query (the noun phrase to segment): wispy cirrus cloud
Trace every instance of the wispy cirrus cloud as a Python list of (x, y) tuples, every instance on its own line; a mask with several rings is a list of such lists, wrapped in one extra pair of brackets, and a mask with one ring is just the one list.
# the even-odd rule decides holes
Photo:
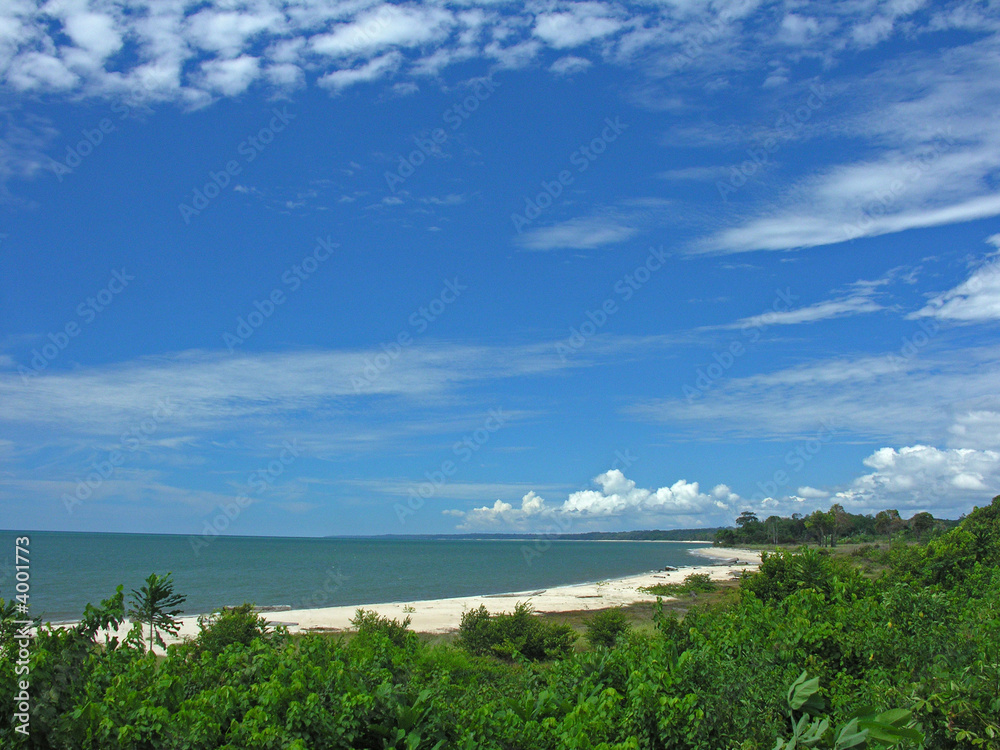
[(1000, 320), (1000, 261), (994, 259), (977, 267), (965, 281), (948, 291), (933, 297), (924, 307), (910, 315), (910, 319), (931, 318), (956, 323), (982, 323)]
[(1000, 167), (1000, 141), (989, 109), (1000, 93), (997, 38), (990, 36), (976, 43), (949, 51), (944, 57), (915, 54), (851, 83), (851, 88), (873, 92), (873, 96), (857, 97), (856, 111), (840, 109), (830, 113), (826, 132), (837, 132), (877, 148), (874, 157), (822, 167), (813, 174), (800, 179), (775, 202), (755, 208), (747, 220), (716, 231), (695, 245), (696, 251), (720, 253), (785, 250), (836, 244), (861, 238), (978, 220), (1000, 214), (1000, 199), (993, 185), (993, 176)]
[(517, 244), (527, 250), (545, 251), (559, 249), (594, 249), (623, 242), (639, 234), (639, 229), (627, 222), (610, 216), (604, 217), (597, 216), (572, 219), (553, 225), (526, 231), (517, 238)]
[(1000, 348), (993, 346), (944, 349), (941, 333), (914, 356), (896, 350), (877, 355), (832, 357), (764, 374), (721, 380), (699, 398), (672, 397), (639, 401), (627, 410), (638, 419), (669, 424), (687, 434), (725, 434), (777, 439), (800, 437), (812, 433), (825, 421), (837, 421), (843, 434), (866, 440), (884, 440), (900, 443), (924, 442), (954, 447), (999, 448), (1000, 398), (997, 375), (1000, 370)]
[(373, 377), (363, 377), (380, 351), (311, 351), (233, 356), (218, 352), (190, 351), (168, 356), (150, 357), (114, 365), (23, 376), (15, 372), (0, 373), (0, 400), (4, 405), (0, 423), (60, 426), (64, 429), (115, 433), (122, 424), (145, 417), (159, 400), (173, 405), (171, 422), (202, 430), (236, 424), (245, 419), (267, 419), (322, 407), (334, 409), (343, 404), (373, 397), (434, 400), (465, 383), (552, 372), (574, 365), (561, 362), (550, 344), (505, 348), (502, 354), (490, 347), (446, 345), (414, 346)]

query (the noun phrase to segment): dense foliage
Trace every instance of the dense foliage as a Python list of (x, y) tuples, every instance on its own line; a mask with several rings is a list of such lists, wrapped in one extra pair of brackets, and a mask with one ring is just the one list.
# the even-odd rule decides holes
[(490, 655), (510, 660), (518, 656), (533, 660), (551, 659), (564, 656), (570, 652), (576, 637), (572, 629), (565, 625), (551, 624), (533, 616), (530, 604), (523, 602), (516, 605), (514, 612), (490, 614), (485, 606), (465, 612), (462, 618), (459, 633), (459, 643), (475, 655)]
[(616, 607), (599, 611), (590, 618), (586, 625), (586, 639), (593, 646), (597, 647), (601, 646), (608, 647), (614, 646), (620, 638), (626, 636), (631, 629), (631, 625), (628, 616), (622, 608)]
[[(839, 559), (816, 550), (768, 555), (760, 570), (712, 605), (692, 607), (682, 618), (660, 614), (652, 631), (635, 628), (593, 647), (531, 615), (526, 606), (500, 618), (478, 610), (468, 613), (458, 645), (428, 644), (401, 623), (360, 611), (354, 637), (260, 632), (248, 641), (248, 614), (222, 613), (204, 625), (217, 631), (186, 644), (170, 646), (165, 657), (146, 652), (138, 630), (121, 642), (99, 634), (125, 617), (121, 590), (97, 607), (88, 607), (80, 624), (72, 629), (41, 628), (30, 649), (31, 713), (29, 738), (14, 732), (9, 710), (0, 714), (0, 746), (67, 749), (350, 748), (676, 748), (766, 750), (796, 747), (998, 748), (1000, 738), (1000, 497), (973, 513), (958, 527), (921, 546), (902, 546)], [(13, 629), (1, 627), (0, 697), (10, 706), (16, 686)], [(858, 563), (875, 562), (878, 573), (863, 575)]]
[(235, 607), (225, 607), (212, 615), (199, 617), (199, 633), (195, 641), (198, 650), (206, 650), (213, 654), (220, 654), (229, 644), (238, 643), (248, 646), (256, 639), (269, 637), (271, 629), (266, 619), (257, 614), (252, 604), (246, 603)]
[(828, 511), (817, 510), (807, 516), (796, 513), (789, 517), (771, 516), (761, 521), (753, 511), (744, 511), (735, 521), (735, 528), (723, 528), (716, 531), (713, 538), (716, 543), (725, 546), (757, 544), (799, 544), (812, 542), (833, 547), (838, 541), (864, 543), (885, 539), (891, 545), (894, 539), (919, 541), (946, 532), (958, 522), (934, 518), (930, 513), (922, 512), (905, 521), (895, 509), (883, 510), (876, 514), (850, 514), (839, 504), (833, 504)]

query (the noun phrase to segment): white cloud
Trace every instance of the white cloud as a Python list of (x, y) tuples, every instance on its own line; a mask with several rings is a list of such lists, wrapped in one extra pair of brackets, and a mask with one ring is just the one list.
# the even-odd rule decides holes
[[(590, 45), (594, 58), (617, 65), (638, 65), (658, 78), (689, 66), (699, 73), (730, 73), (736, 61), (743, 70), (768, 66), (778, 72), (793, 68), (804, 56), (820, 57), (829, 67), (843, 51), (869, 46), (891, 34), (900, 17), (912, 14), (918, 3), (881, 3), (860, 22), (853, 8), (808, 1), (784, 16), (755, 1), (726, 4), (675, 2), (627, 6), (604, 2), (554, 2), (541, 5), (450, 2), (396, 4), (365, 0), (326, 3), (304, 0), (288, 3), (266, 0), (238, 3), (215, 1), (193, 5), (170, 1), (124, 7), (98, 0), (56, 0), (44, 3), (7, 3), (0, 11), (0, 64), (13, 88), (24, 91), (69, 91), (87, 96), (112, 97), (128, 90), (149, 100), (173, 100), (186, 104), (204, 104), (219, 91), (203, 89), (202, 65), (249, 56), (295, 66), (320, 80), (346, 65), (358, 69), (393, 50), (411, 55), (402, 66), (415, 75), (435, 74), (447, 66), (471, 59), (497, 62), (501, 67), (520, 68), (533, 63), (544, 46), (566, 51)], [(968, 6), (959, 15), (941, 13), (907, 17), (907, 32), (913, 36), (949, 28), (989, 29), (992, 19), (987, 12)], [(171, 72), (155, 90), (134, 88), (137, 68)], [(571, 55), (551, 64), (552, 73), (563, 74), (584, 67), (583, 58)], [(291, 68), (269, 75), (275, 83), (292, 80)], [(129, 41), (127, 60), (115, 57)]]
[(638, 234), (638, 229), (612, 218), (598, 217), (574, 219), (555, 225), (527, 231), (518, 237), (517, 244), (529, 250), (576, 249), (592, 249), (625, 241)]
[(311, 41), (311, 48), (319, 54), (337, 57), (368, 55), (380, 52), (389, 47), (412, 47), (440, 40), (447, 36), (456, 21), (450, 12), (439, 8), (384, 5), (379, 8), (362, 13), (352, 22), (338, 26), (333, 32), (313, 37)]
[(1000, 42), (995, 35), (972, 44), (950, 50), (947, 56), (913, 56), (893, 61), (864, 78), (839, 83), (853, 93), (850, 106), (838, 102), (836, 91), (813, 119), (823, 118), (823, 126), (812, 134), (834, 132), (877, 147), (873, 157), (828, 166), (799, 181), (773, 204), (755, 207), (747, 220), (716, 232), (697, 246), (697, 250), (720, 253), (791, 249), (836, 244), (856, 239), (1000, 216), (1000, 198), (992, 185), (1000, 166), (1000, 137), (990, 111), (1000, 92)]
[(319, 85), (338, 91), (355, 84), (374, 81), (390, 74), (397, 69), (401, 61), (401, 56), (395, 52), (391, 52), (380, 57), (373, 59), (357, 68), (340, 70), (325, 75), (319, 81)]
[(780, 31), (777, 38), (781, 43), (793, 46), (803, 46), (817, 36), (820, 30), (819, 22), (814, 18), (806, 17), (789, 12), (782, 20)]
[(211, 90), (227, 96), (234, 96), (244, 92), (257, 77), (259, 72), (259, 59), (245, 55), (234, 59), (226, 60), (214, 60), (206, 62), (202, 65), (203, 74), (206, 87)]
[(798, 487), (796, 494), (802, 498), (811, 499), (821, 499), (829, 497), (830, 492), (808, 486)]
[(729, 174), (731, 167), (719, 165), (721, 166), (698, 166), (672, 169), (657, 173), (656, 177), (669, 181), (691, 181), (708, 182), (723, 178)]
[(913, 319), (927, 317), (953, 322), (976, 323), (1000, 320), (1000, 261), (995, 260), (979, 267), (963, 282), (954, 288), (931, 299), (925, 307), (909, 316)]
[(222, 11), (209, 8), (199, 11), (187, 20), (189, 38), (202, 48), (209, 51), (220, 52), (227, 56), (238, 56), (246, 47), (249, 41), (256, 35), (266, 31), (279, 35), (284, 27), (284, 20), (281, 14), (273, 11), (249, 12), (245, 9), (239, 12), (231, 11)]
[(102, 59), (119, 50), (123, 44), (121, 34), (115, 29), (115, 20), (106, 14), (83, 12), (69, 15), (63, 22), (67, 33), (77, 45), (91, 52)]
[[(778, 216), (759, 219), (737, 228), (723, 230), (705, 243), (704, 249), (715, 252), (745, 252), (755, 250), (784, 250), (842, 243), (860, 237), (871, 237), (910, 230), (965, 222), (1000, 215), (1000, 196), (981, 196), (943, 207), (930, 207), (897, 212), (889, 216), (864, 218), (861, 207), (866, 196), (860, 186), (855, 194), (855, 200), (846, 205), (842, 201), (831, 213), (818, 206), (809, 211), (787, 213)], [(852, 222), (862, 215), (863, 227)], [(883, 167), (875, 166), (879, 172)]]
[[(121, 426), (149, 416), (160, 399), (172, 405), (170, 423), (183, 426), (187, 435), (199, 430), (231, 428), (250, 420), (292, 419), (304, 409), (312, 410), (318, 420), (326, 410), (381, 396), (433, 402), (467, 383), (498, 378), (550, 373), (575, 365), (561, 361), (550, 341), (534, 345), (495, 347), (426, 344), (409, 346), (406, 357), (373, 374), (371, 362), (385, 356), (381, 349), (247, 354), (195, 351), (140, 359), (109, 366), (22, 375), (15, 371), (0, 372), (0, 425), (30, 425), (76, 433), (118, 434)], [(602, 351), (599, 340), (592, 349), (596, 356)]]
[(765, 327), (772, 325), (794, 325), (850, 316), (882, 310), (882, 306), (866, 295), (854, 295), (842, 298), (822, 301), (809, 306), (788, 310), (772, 311), (742, 319), (724, 327), (728, 328)]
[(506, 69), (518, 69), (525, 68), (533, 62), (542, 48), (542, 44), (536, 40), (529, 40), (504, 46), (495, 41), (491, 42), (485, 47), (484, 51), (487, 56), (495, 59), (500, 67)]
[(677, 481), (670, 485), (653, 490), (640, 488), (617, 468), (596, 476), (594, 481), (601, 489), (572, 492), (561, 505), (551, 506), (533, 490), (522, 497), (520, 508), (498, 499), (492, 506), (482, 506), (466, 512), (451, 510), (449, 514), (463, 518), (460, 528), (478, 528), (504, 525), (522, 528), (545, 521), (558, 520), (562, 529), (576, 521), (586, 521), (595, 519), (653, 517), (665, 523), (682, 523), (691, 519), (700, 519), (707, 514), (729, 513), (741, 499), (724, 484), (716, 485), (710, 493), (702, 493), (697, 482)]
[(559, 75), (571, 75), (586, 70), (592, 66), (592, 62), (588, 59), (570, 55), (559, 58), (549, 68), (550, 71)]
[(942, 348), (944, 335), (931, 323), (924, 326), (916, 325), (899, 349), (879, 355), (833, 357), (757, 375), (735, 378), (719, 366), (719, 372), (707, 370), (709, 362), (693, 363), (686, 385), (690, 389), (672, 397), (648, 400), (635, 405), (628, 411), (641, 419), (669, 423), (677, 430), (688, 424), (694, 437), (699, 434), (751, 436), (755, 439), (812, 437), (824, 423), (834, 424), (839, 435), (906, 444), (911, 442), (946, 443), (949, 447), (1000, 448), (1000, 431), (994, 430), (1000, 419), (1000, 385), (995, 374), (1000, 370), (1000, 346)]
[(545, 13), (538, 16), (534, 30), (535, 35), (553, 47), (558, 48), (574, 47), (611, 34), (619, 30), (624, 25), (621, 21), (607, 15), (609, 9), (601, 3), (589, 2), (573, 3), (570, 11)]
[(717, 484), (710, 493), (702, 492), (697, 484), (681, 480), (655, 490), (640, 488), (617, 468), (600, 475), (593, 480), (600, 488), (572, 492), (561, 505), (550, 505), (534, 491), (526, 493), (518, 506), (502, 500), (467, 511), (450, 509), (444, 514), (461, 519), (459, 529), (508, 528), (530, 530), (544, 527), (572, 531), (575, 524), (614, 519), (655, 523), (676, 527), (698, 524), (729, 524), (742, 509), (771, 514), (807, 513), (839, 502), (852, 513), (873, 513), (886, 508), (898, 508), (905, 517), (926, 509), (939, 517), (955, 517), (1000, 492), (1000, 453), (991, 450), (941, 449), (920, 444), (897, 449), (885, 446), (862, 461), (871, 470), (843, 486), (824, 489), (800, 486), (795, 495), (764, 497), (759, 493), (747, 501), (724, 484)]
[(864, 460), (864, 464), (875, 471), (857, 478), (847, 489), (837, 493), (834, 499), (844, 504), (845, 508), (860, 507), (870, 511), (890, 507), (916, 512), (923, 510), (953, 516), (956, 509), (967, 509), (974, 502), (982, 503), (1000, 492), (1000, 453), (990, 450), (954, 449), (944, 450), (924, 445), (916, 445), (897, 449), (887, 447), (878, 450)]
[(296, 65), (289, 63), (270, 65), (264, 72), (265, 77), (275, 86), (282, 89), (288, 89), (300, 87), (304, 82), (304, 71)]
[(20, 55), (11, 64), (7, 74), (8, 79), (15, 87), (24, 91), (38, 90), (64, 90), (74, 87), (79, 81), (78, 76), (69, 70), (62, 60), (52, 55), (38, 52), (28, 52)]

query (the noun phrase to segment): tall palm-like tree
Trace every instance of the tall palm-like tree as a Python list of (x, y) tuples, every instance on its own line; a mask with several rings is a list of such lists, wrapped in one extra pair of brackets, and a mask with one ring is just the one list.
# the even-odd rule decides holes
[(174, 592), (170, 573), (162, 576), (152, 573), (139, 590), (132, 590), (132, 602), (128, 614), (132, 621), (149, 625), (148, 645), (151, 651), (154, 642), (165, 648), (165, 643), (159, 631), (175, 635), (181, 626), (176, 616), (182, 611), (179, 607), (187, 598)]

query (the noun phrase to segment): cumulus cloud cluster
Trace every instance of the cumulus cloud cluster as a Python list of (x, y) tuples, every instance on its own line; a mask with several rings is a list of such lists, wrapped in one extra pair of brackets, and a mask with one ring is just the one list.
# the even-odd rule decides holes
[(932, 509), (941, 511), (952, 508), (955, 500), (963, 497), (984, 498), (1000, 491), (1000, 453), (992, 450), (956, 449), (943, 449), (924, 445), (896, 448), (881, 448), (863, 461), (873, 471), (857, 478), (849, 488), (838, 493), (836, 498), (848, 508), (852, 506), (872, 510), (881, 507), (893, 507), (917, 510)]
[(887, 508), (897, 508), (905, 517), (926, 510), (940, 517), (955, 517), (1000, 492), (1000, 451), (965, 449), (941, 449), (923, 444), (898, 448), (883, 447), (862, 461), (871, 470), (843, 486), (824, 489), (804, 486), (789, 495), (745, 498), (720, 483), (707, 493), (700, 490), (698, 483), (681, 480), (655, 490), (640, 488), (617, 468), (599, 475), (593, 480), (600, 488), (572, 492), (562, 504), (549, 504), (533, 490), (524, 495), (519, 506), (497, 499), (492, 506), (480, 506), (467, 511), (449, 510), (444, 513), (461, 519), (459, 529), (515, 529), (533, 531), (552, 529), (569, 532), (593, 519), (620, 519), (626, 523), (655, 523), (665, 527), (691, 527), (707, 525), (731, 525), (734, 517), (744, 510), (753, 510), (761, 518), (770, 515), (806, 514), (838, 502), (851, 513), (874, 513)]
[(554, 521), (564, 525), (574, 519), (582, 521), (627, 516), (654, 516), (671, 523), (682, 524), (689, 520), (696, 523), (707, 514), (729, 511), (740, 498), (725, 485), (719, 484), (709, 493), (701, 492), (698, 482), (689, 482), (682, 479), (654, 490), (638, 487), (635, 481), (627, 478), (620, 469), (612, 469), (597, 476), (594, 481), (600, 488), (573, 492), (561, 505), (550, 505), (532, 490), (523, 496), (519, 508), (498, 499), (493, 506), (483, 506), (466, 512), (453, 510), (448, 513), (463, 518), (459, 528), (477, 528), (504, 525), (521, 528)]
[[(826, 3), (803, 3), (792, 13), (776, 13), (749, 1), (732, 5), (645, 2), (625, 6), (610, 2), (530, 2), (499, 6), (492, 2), (381, 3), (373, 0), (251, 0), (197, 3), (169, 0), (114, 3), (103, 0), (54, 0), (44, 3), (14, 0), (0, 8), (0, 68), (8, 87), (20, 92), (60, 92), (88, 96), (130, 95), (149, 100), (176, 100), (197, 107), (217, 96), (237, 96), (257, 81), (282, 89), (297, 87), (311, 77), (333, 89), (389, 76), (403, 69), (418, 75), (434, 74), (455, 63), (475, 57), (501, 67), (519, 67), (532, 63), (546, 48), (565, 55), (552, 68), (559, 73), (585, 69), (591, 60), (579, 52), (617, 64), (629, 64), (658, 50), (653, 66), (704, 65), (721, 55), (703, 53), (711, 48), (756, 50), (771, 46), (770, 55), (800, 55), (804, 47), (830, 50), (863, 49), (891, 35), (900, 23), (920, 9), (917, 3), (875, 2), (863, 20)], [(934, 12), (916, 25), (910, 17), (910, 30), (955, 25), (953, 17)], [(963, 24), (975, 23), (980, 11), (972, 6), (960, 19)]]

